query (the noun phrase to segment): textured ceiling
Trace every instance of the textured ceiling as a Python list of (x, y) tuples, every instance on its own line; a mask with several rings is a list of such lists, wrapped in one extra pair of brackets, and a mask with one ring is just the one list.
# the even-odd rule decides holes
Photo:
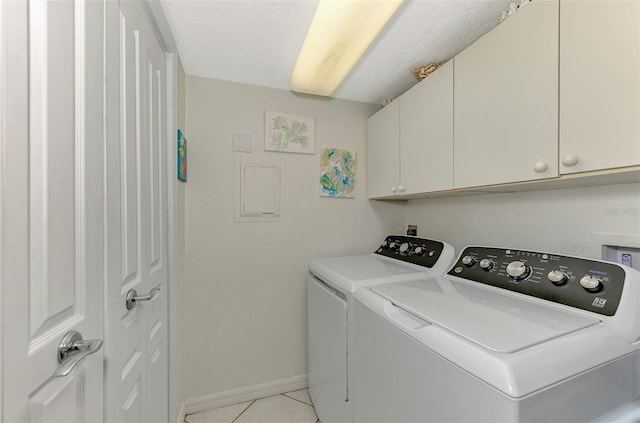
[[(160, 0), (174, 35), (186, 74), (288, 90), (288, 80), (317, 5), (317, 0), (238, 0), (234, 1), (206, 0)], [(405, 0), (392, 19), (336, 91), (334, 97), (379, 104), (399, 96), (416, 83), (418, 79), (410, 72), (409, 67), (448, 60), (495, 26), (502, 11), (508, 8), (510, 0)]]

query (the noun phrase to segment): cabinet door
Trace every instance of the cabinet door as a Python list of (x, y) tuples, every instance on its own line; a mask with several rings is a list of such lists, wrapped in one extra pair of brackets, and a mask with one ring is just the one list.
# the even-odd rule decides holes
[(453, 189), (453, 61), (450, 61), (441, 68), (400, 97), (400, 182), (406, 194)]
[(557, 176), (558, 138), (558, 0), (537, 0), (528, 4), (482, 38), (455, 57), (454, 96), (454, 187), (458, 188), (538, 179)]
[(640, 164), (640, 0), (603, 1), (562, 0), (560, 13), (560, 174), (628, 166)]
[(398, 195), (399, 175), (399, 101), (395, 100), (368, 119), (368, 197), (373, 198)]

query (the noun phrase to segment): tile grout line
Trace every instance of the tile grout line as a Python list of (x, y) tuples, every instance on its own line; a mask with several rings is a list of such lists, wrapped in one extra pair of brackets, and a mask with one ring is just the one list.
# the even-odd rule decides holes
[(285, 393), (286, 394), (281, 394), (281, 395), (286, 397), (290, 399), (292, 399), (306, 405), (311, 407), (314, 408), (314, 406), (296, 398), (290, 396)]
[(253, 400), (246, 408), (233, 419), (231, 423), (233, 423), (237, 421), (237, 419), (243, 415), (256, 401), (257, 400)]

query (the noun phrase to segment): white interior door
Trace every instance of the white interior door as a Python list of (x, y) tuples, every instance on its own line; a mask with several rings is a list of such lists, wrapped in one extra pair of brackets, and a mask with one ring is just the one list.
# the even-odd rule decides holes
[(53, 375), (59, 367), (57, 352), (60, 339), (71, 330), (77, 331), (87, 340), (103, 338), (104, 237), (103, 188), (103, 6), (101, 2), (79, 0), (43, 1), (0, 2), (0, 25), (2, 101), (0, 124), (2, 151), (1, 209), (2, 339), (2, 422), (101, 422), (103, 418), (103, 353), (97, 344), (76, 344), (73, 351), (77, 357), (85, 357), (65, 375)]
[[(136, 1), (122, 1), (107, 5), (107, 63), (117, 63), (117, 70), (110, 68), (107, 79), (108, 120), (115, 122), (108, 127), (107, 259), (107, 303), (106, 330), (110, 344), (107, 348), (107, 422), (166, 422), (168, 418), (168, 384), (167, 281), (168, 275), (167, 184), (166, 83), (165, 56), (156, 38), (141, 3)], [(148, 301), (138, 301), (126, 308), (126, 297), (133, 289), (142, 297), (155, 293)]]

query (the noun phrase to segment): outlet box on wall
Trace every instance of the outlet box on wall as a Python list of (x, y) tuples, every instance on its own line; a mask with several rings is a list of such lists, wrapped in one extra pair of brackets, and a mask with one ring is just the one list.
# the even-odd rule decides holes
[(251, 153), (251, 135), (233, 134), (233, 152), (244, 152)]
[(591, 256), (598, 259), (610, 261), (626, 265), (640, 271), (640, 235), (610, 234), (596, 233), (592, 233), (590, 237), (591, 252)]

